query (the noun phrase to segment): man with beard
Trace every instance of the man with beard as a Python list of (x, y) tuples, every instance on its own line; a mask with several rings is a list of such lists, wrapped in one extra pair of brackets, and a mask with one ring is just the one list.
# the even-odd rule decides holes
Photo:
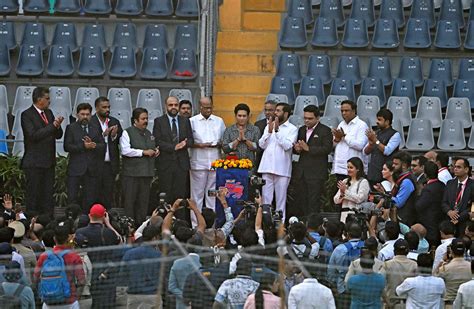
[(183, 117), (188, 118), (192, 117), (192, 103), (188, 100), (181, 100), (179, 103), (179, 115)]
[(98, 198), (101, 204), (107, 209), (114, 208), (114, 191), (116, 175), (119, 173), (120, 156), (118, 144), (123, 131), (118, 119), (110, 116), (110, 102), (106, 97), (100, 96), (95, 101), (96, 114), (91, 117), (90, 125), (98, 128), (104, 137), (105, 145), (105, 154), (103, 160), (103, 168), (98, 180), (98, 186), (101, 190), (98, 194)]
[[(67, 126), (65, 131), (64, 144), (65, 151), (69, 153), (69, 159), (67, 171), (67, 182), (68, 204), (79, 204), (83, 206), (84, 211), (88, 211), (90, 206), (96, 202), (98, 193), (98, 180), (101, 172), (105, 148), (105, 144), (104, 139), (100, 131), (94, 126), (89, 125), (92, 110), (92, 106), (87, 103), (82, 103), (77, 106), (77, 121)], [(79, 201), (80, 191), (82, 186), (82, 201)]]

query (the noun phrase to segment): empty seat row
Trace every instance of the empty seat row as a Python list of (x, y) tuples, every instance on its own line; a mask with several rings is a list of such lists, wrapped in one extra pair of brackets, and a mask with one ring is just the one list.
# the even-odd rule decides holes
[(174, 14), (179, 17), (189, 17), (193, 18), (199, 16), (200, 11), (199, 0), (177, 0), (176, 10), (174, 9), (173, 0), (146, 0), (147, 4), (144, 9), (144, 0), (117, 0), (114, 8), (110, 0), (58, 0), (54, 1), (42, 0), (26, 0), (20, 8), (18, 0), (0, 0), (0, 14), (10, 13), (23, 13), (38, 14), (47, 13), (52, 14), (56, 13), (67, 14), (78, 14), (83, 13), (95, 15), (110, 15), (114, 9), (115, 15), (136, 16), (144, 13), (149, 16), (170, 16)]

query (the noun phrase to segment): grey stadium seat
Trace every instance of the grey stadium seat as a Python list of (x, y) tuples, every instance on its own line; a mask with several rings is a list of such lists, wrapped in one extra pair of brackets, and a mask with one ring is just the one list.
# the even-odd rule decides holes
[(341, 105), (342, 101), (347, 100), (348, 100), (348, 96), (336, 95), (329, 95), (327, 98), (324, 111), (324, 117), (333, 117), (337, 118), (339, 122), (342, 121), (341, 109)]
[(403, 127), (400, 120), (396, 119), (394, 119), (392, 123), (392, 127), (400, 134), (401, 138), (400, 146), (399, 147), (400, 149), (405, 147), (405, 137)]
[(125, 129), (131, 126), (131, 113), (130, 111), (122, 110), (111, 110), (110, 112), (110, 116), (117, 118), (120, 122), (121, 125), (123, 129)]
[(72, 107), (70, 91), (69, 87), (50, 87), (50, 108), (54, 114), (61, 113), (65, 113), (69, 116), (71, 115)]
[(139, 93), (137, 98), (136, 107), (142, 107), (147, 109), (148, 111), (155, 110), (159, 111), (160, 115), (164, 114), (163, 113), (163, 108), (161, 98), (161, 93), (159, 89), (140, 89)]
[(471, 127), (470, 136), (468, 142), (468, 148), (470, 149), (474, 149), (474, 126)]
[(320, 117), (320, 123), (324, 124), (325, 125), (332, 129), (333, 128), (337, 128), (338, 124), (339, 126), (340, 121), (338, 117), (330, 117), (322, 116), (324, 117)]
[(307, 106), (311, 105), (318, 106), (318, 98), (315, 96), (301, 96), (301, 95), (296, 98), (293, 114), (297, 116), (302, 117), (304, 116), (304, 108)]
[(17, 75), (24, 76), (38, 76), (42, 74), (44, 69), (42, 50), (41, 50), (40, 46), (29, 46), (25, 45), (21, 47), (16, 70)]
[(80, 57), (79, 61), (78, 70), (78, 75), (86, 77), (94, 77), (103, 76), (105, 73), (105, 63), (104, 56), (102, 50), (100, 46), (87, 46), (85, 47), (81, 47)]
[(464, 132), (461, 120), (445, 119), (442, 124), (440, 131), (438, 142), (438, 148), (444, 150), (451, 150), (451, 151), (464, 149), (466, 146), (466, 142), (464, 136)]
[(380, 109), (380, 102), (379, 97), (370, 95), (360, 95), (357, 100), (357, 115), (362, 119), (367, 120), (369, 127), (373, 127), (377, 125), (376, 122), (377, 118), (376, 114)]
[(266, 96), (266, 102), (271, 101), (272, 101), (278, 104), (279, 103), (288, 103), (288, 99), (287, 95), (283, 94), (277, 94), (271, 93)]
[(76, 52), (78, 49), (76, 33), (76, 26), (72, 23), (57, 23), (55, 27), (53, 38), (51, 45), (55, 45), (68, 46), (72, 52)]
[(417, 108), (416, 117), (417, 119), (421, 119), (430, 120), (433, 128), (440, 128), (442, 121), (442, 117), (441, 102), (438, 97), (420, 97)]
[(72, 112), (76, 114), (76, 109), (78, 104), (83, 103), (89, 103), (92, 107), (92, 112), (94, 115), (95, 111), (95, 100), (100, 96), (99, 91), (98, 89), (93, 87), (89, 88), (85, 87), (81, 87), (77, 89), (75, 99), (74, 107)]
[(87, 24), (84, 28), (83, 33), (82, 47), (95, 46), (97, 46), (101, 48), (102, 52), (106, 52), (108, 48), (106, 43), (104, 26), (101, 24)]
[(445, 119), (455, 119), (461, 121), (464, 129), (471, 127), (472, 123), (472, 117), (470, 105), (470, 102), (468, 98), (453, 98), (455, 97), (449, 99), (447, 105), (447, 109)]
[(37, 87), (33, 86), (20, 86), (16, 88), (16, 93), (12, 110), (12, 115), (15, 117), (19, 116), (19, 112), (20, 113), (31, 106), (32, 102), (32, 96), (33, 90)]
[(50, 49), (46, 71), (48, 75), (53, 76), (65, 77), (70, 76), (74, 73), (74, 66), (72, 54), (71, 49), (67, 46), (61, 46), (53, 45)]
[(295, 115), (291, 115), (288, 120), (290, 123), (294, 125), (298, 128), (304, 125), (304, 120), (301, 116)]
[(129, 78), (135, 76), (137, 72), (137, 66), (136, 62), (135, 51), (133, 48), (125, 46), (118, 46), (113, 49), (112, 57), (109, 68), (109, 76), (117, 78)]
[(24, 151), (24, 144), (23, 140), (24, 138), (22, 130), (19, 130), (16, 135), (15, 138), (16, 141), (14, 142), (12, 151), (12, 155), (16, 157), (23, 157)]
[(117, 111), (120, 110), (124, 111), (123, 110), (131, 112), (132, 111), (132, 107), (130, 90), (127, 88), (110, 88), (108, 92), (107, 98), (110, 100), (111, 110)]
[(171, 89), (169, 92), (168, 96), (172, 96), (177, 97), (179, 101), (186, 100), (191, 101), (189, 102), (193, 103), (193, 99), (191, 90), (187, 89)]
[(391, 96), (388, 100), (387, 107), (393, 114), (393, 119), (396, 120), (400, 120), (403, 127), (409, 126), (411, 121), (411, 116), (410, 99), (407, 97), (401, 97)]
[(165, 50), (161, 48), (155, 48), (149, 47), (145, 48), (142, 56), (142, 60), (140, 74), (141, 78), (146, 79), (152, 79), (157, 80), (166, 78), (168, 73), (168, 69)]
[(0, 130), (6, 131), (6, 135), (8, 135), (10, 131), (9, 128), (8, 123), (8, 119), (7, 115), (9, 111), (9, 109), (7, 93), (6, 87), (4, 85), (0, 85)]
[(10, 52), (8, 49), (7, 45), (3, 44), (0, 43), (0, 76), (5, 76), (9, 75), (11, 69)]
[(414, 151), (427, 151), (433, 149), (435, 145), (432, 125), (430, 120), (425, 119), (412, 119), (409, 129), (406, 144), (406, 149)]

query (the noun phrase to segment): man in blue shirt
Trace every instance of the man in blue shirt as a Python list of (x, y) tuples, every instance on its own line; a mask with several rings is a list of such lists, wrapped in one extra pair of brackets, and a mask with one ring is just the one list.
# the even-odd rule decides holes
[(393, 163), (394, 169), (399, 175), (396, 181), (396, 185), (392, 192), (392, 203), (396, 206), (398, 215), (401, 219), (402, 222), (409, 226), (411, 226), (417, 222), (415, 205), (416, 197), (416, 180), (409, 169), (411, 164), (411, 155), (403, 151), (398, 151), (393, 157)]

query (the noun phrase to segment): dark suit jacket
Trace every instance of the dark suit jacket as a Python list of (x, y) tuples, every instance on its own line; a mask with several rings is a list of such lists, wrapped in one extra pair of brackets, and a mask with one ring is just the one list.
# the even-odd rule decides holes
[(439, 224), (444, 218), (444, 214), (441, 206), (445, 189), (444, 183), (438, 180), (428, 184), (421, 190), (421, 193), (415, 205), (417, 214), (418, 221), (427, 229), (427, 234), (426, 238), (429, 240), (433, 240), (438, 241), (440, 237), (439, 232)]
[(299, 127), (297, 141), (302, 140), (308, 143), (309, 148), (309, 152), (302, 151), (298, 162), (295, 167), (294, 177), (298, 179), (303, 178), (309, 179), (314, 178), (327, 178), (328, 172), (328, 155), (331, 153), (333, 144), (332, 145), (333, 136), (330, 128), (320, 123), (319, 123), (313, 131), (308, 141), (306, 141), (306, 133), (307, 129), (306, 126)]
[(105, 142), (101, 132), (96, 126), (89, 126), (87, 136), (89, 136), (92, 141), (96, 143), (96, 148), (94, 149), (87, 150), (84, 145), (83, 139), (86, 135), (80, 123), (78, 122), (74, 122), (66, 127), (64, 142), (64, 147), (65, 151), (69, 152), (69, 159), (67, 172), (68, 176), (81, 176), (87, 173), (92, 176), (96, 176), (100, 175), (105, 155)]
[(255, 122), (254, 125), (258, 127), (260, 131), (260, 138), (263, 135), (265, 127), (267, 126), (267, 119), (265, 118)]
[(189, 119), (178, 115), (178, 133), (179, 135), (178, 140), (180, 142), (187, 138), (186, 147), (175, 152), (175, 147), (177, 143), (173, 142), (170, 123), (167, 114), (166, 114), (154, 120), (153, 135), (155, 138), (156, 145), (159, 146), (160, 155), (157, 159), (158, 169), (162, 169), (172, 164), (178, 164), (183, 170), (190, 170), (190, 163), (188, 151), (188, 148), (194, 144), (193, 134)]
[[(123, 130), (119, 121), (115, 118), (109, 116), (109, 124), (108, 122), (109, 127), (116, 125), (118, 126), (117, 137), (114, 139), (109, 135), (107, 138), (107, 142), (106, 146), (108, 147), (110, 160), (112, 167), (113, 174), (117, 174), (119, 171), (120, 160), (119, 143), (120, 138), (122, 134)], [(98, 118), (96, 114), (91, 117), (90, 125), (98, 128), (99, 132), (103, 132)], [(105, 158), (105, 153), (103, 158)]]
[(24, 139), (25, 152), (21, 162), (21, 168), (49, 168), (55, 166), (56, 162), (56, 139), (61, 139), (63, 132), (62, 127), (56, 128), (53, 124), (55, 118), (51, 110), (45, 110), (44, 112), (49, 123), (45, 123), (38, 112), (33, 105), (21, 113), (21, 126), (23, 131)]
[[(469, 220), (469, 216), (473, 191), (474, 181), (470, 178), (468, 178), (461, 200), (458, 206), (459, 216), (460, 214), (459, 222), (464, 222)], [(450, 210), (454, 210), (457, 195), (458, 187), (458, 181), (456, 177), (447, 183), (443, 198), (442, 207), (444, 213), (446, 214)]]

